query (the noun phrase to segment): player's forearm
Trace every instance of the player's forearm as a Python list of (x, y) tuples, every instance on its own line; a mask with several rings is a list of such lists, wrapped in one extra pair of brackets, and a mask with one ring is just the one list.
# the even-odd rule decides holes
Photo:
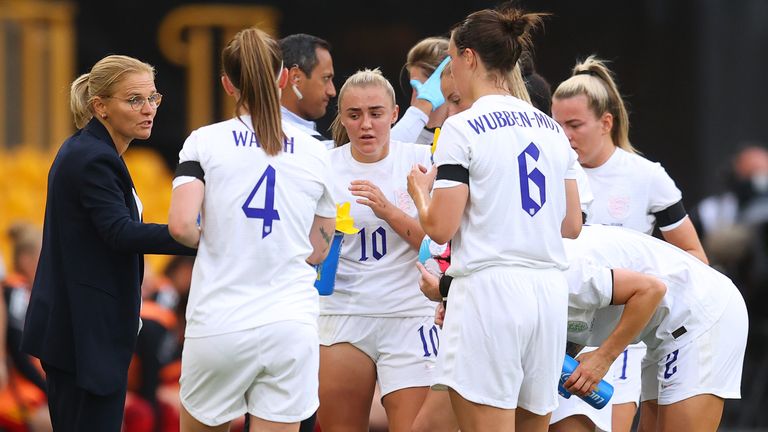
[(709, 264), (709, 262), (705, 252), (701, 246), (700, 244), (699, 247), (694, 247), (684, 250), (706, 264)]
[(313, 250), (310, 256), (306, 260), (308, 264), (315, 265), (322, 263), (328, 254), (333, 237), (335, 233), (335, 226), (336, 222), (335, 218), (326, 218), (315, 215), (309, 237)]
[(432, 200), (428, 192), (420, 191), (414, 195), (414, 202), (418, 211), (418, 222), (422, 230), (422, 232), (438, 243), (446, 243), (450, 238), (444, 240), (442, 234), (441, 219), (437, 216), (437, 212), (431, 209), (431, 204)]
[(577, 185), (575, 180), (567, 179), (565, 181), (566, 197), (566, 214), (561, 224), (561, 237), (573, 239), (577, 238), (581, 231), (582, 225), (582, 215)]
[(700, 240), (694, 226), (689, 217), (686, 216), (684, 221), (677, 227), (668, 231), (661, 230), (662, 236), (668, 243), (672, 244), (694, 256), (706, 264), (709, 264), (709, 262)]
[(429, 192), (421, 188), (416, 188), (411, 195), (418, 214), (418, 219), (421, 227), (426, 231), (428, 231), (427, 227), (430, 226), (429, 209), (431, 198)]
[(421, 243), (424, 238), (425, 233), (418, 219), (411, 217), (398, 208), (394, 208), (390, 215), (385, 220), (401, 238), (405, 240), (410, 246), (416, 250), (420, 248)]
[(599, 348), (604, 354), (615, 360), (638, 335), (651, 319), (666, 292), (666, 287), (663, 282), (654, 277), (638, 273), (620, 273), (620, 269), (614, 271), (615, 285), (622, 284), (632, 284), (634, 292), (626, 301), (622, 315), (615, 329)]
[(187, 223), (178, 222), (173, 225), (169, 224), (169, 230), (171, 235), (178, 243), (191, 248), (197, 248), (199, 243), (201, 233), (200, 232), (200, 228), (194, 220), (192, 223), (187, 222)]
[(195, 249), (199, 243), (201, 232), (201, 228), (198, 222), (204, 196), (204, 184), (199, 180), (184, 184), (173, 189), (169, 213), (168, 228), (171, 236), (178, 242), (184, 245)]

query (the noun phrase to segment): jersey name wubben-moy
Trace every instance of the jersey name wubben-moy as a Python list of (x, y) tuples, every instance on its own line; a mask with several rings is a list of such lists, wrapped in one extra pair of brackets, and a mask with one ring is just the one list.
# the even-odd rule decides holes
[[(452, 242), (452, 264), (447, 273), (453, 276), (465, 275), (489, 266), (500, 265), (539, 268), (568, 268), (561, 238), (561, 225), (566, 213), (565, 179), (575, 179), (575, 172), (571, 169), (577, 158), (560, 126), (551, 118), (527, 103), (511, 96), (481, 96), (471, 108), (448, 119), (441, 131), (434, 159), (437, 166), (458, 165), (469, 170), (469, 200), (458, 231)], [(435, 183), (434, 189), (456, 186), (456, 181), (439, 179)]]
[(599, 346), (614, 329), (619, 319), (624, 306), (609, 306), (613, 293), (613, 281), (610, 269), (627, 269), (655, 276), (662, 280), (667, 287), (667, 293), (649, 323), (635, 341), (644, 341), (648, 346), (648, 355), (655, 360), (692, 340), (712, 326), (722, 315), (732, 296), (738, 294), (738, 290), (728, 278), (679, 248), (645, 234), (626, 228), (596, 225), (584, 227), (576, 240), (565, 239), (564, 243), (571, 264), (566, 274), (569, 284), (569, 317), (568, 340), (589, 346)]
[[(305, 261), (313, 251), (308, 236), (315, 216), (335, 218), (336, 210), (330, 191), (328, 176), (330, 171), (327, 151), (322, 144), (285, 122), (282, 127), (287, 137), (282, 153), (270, 157), (259, 147), (258, 139), (251, 130), (250, 116), (241, 116), (242, 120), (232, 119), (198, 129), (188, 137), (180, 153), (180, 162), (198, 161), (205, 174), (205, 195), (201, 217), (202, 235), (194, 268), (187, 312), (186, 337), (200, 337), (233, 332), (285, 320), (304, 321), (316, 325), (318, 310), (317, 292), (313, 285), (317, 273)], [(181, 177), (173, 183), (176, 188), (180, 182)]]
[(376, 185), (387, 199), (410, 217), (417, 218), (417, 210), (407, 191), (407, 176), (414, 164), (431, 166), (429, 146), (390, 141), (389, 153), (383, 160), (373, 163), (360, 163), (352, 157), (350, 143), (329, 151), (333, 173), (332, 195), (337, 203), (349, 202), (351, 215), (360, 231), (353, 235), (345, 235), (333, 295), (320, 297), (321, 315), (357, 315), (387, 317), (404, 317), (431, 316), (434, 312), (434, 304), (421, 293), (418, 285), (419, 273), (415, 266), (419, 254), (383, 220), (378, 218), (369, 207), (355, 201), (359, 198), (352, 195), (348, 188), (353, 180), (367, 180)]

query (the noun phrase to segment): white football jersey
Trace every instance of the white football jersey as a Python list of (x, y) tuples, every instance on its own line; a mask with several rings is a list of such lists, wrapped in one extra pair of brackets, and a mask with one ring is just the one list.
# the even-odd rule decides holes
[[(601, 166), (594, 168), (585, 168), (594, 197), (587, 219), (587, 223), (620, 226), (650, 234), (656, 221), (654, 213), (664, 210), (681, 201), (682, 197), (681, 192), (661, 165), (650, 161), (636, 154), (628, 152), (617, 147), (612, 156)], [(664, 231), (676, 228), (683, 220), (683, 216), (659, 228)]]
[(388, 154), (383, 160), (373, 163), (360, 163), (352, 157), (350, 143), (329, 151), (333, 173), (332, 194), (337, 203), (349, 202), (355, 227), (360, 229), (359, 233), (344, 236), (333, 295), (321, 297), (321, 315), (358, 315), (388, 317), (428, 316), (434, 314), (434, 304), (421, 293), (418, 284), (420, 274), (416, 268), (418, 253), (383, 220), (378, 218), (369, 207), (355, 202), (359, 198), (352, 195), (348, 188), (353, 180), (367, 180), (378, 186), (387, 199), (411, 217), (417, 218), (417, 210), (407, 191), (407, 176), (414, 164), (430, 165), (430, 150), (429, 146), (391, 141)]
[(667, 292), (656, 312), (635, 341), (644, 341), (648, 346), (649, 358), (656, 360), (660, 354), (670, 352), (694, 339), (719, 319), (732, 296), (738, 294), (738, 290), (728, 278), (679, 248), (645, 234), (623, 228), (597, 225), (584, 227), (576, 240), (564, 239), (571, 267), (565, 272), (569, 285), (569, 311), (568, 340), (589, 346), (599, 346), (614, 329), (619, 320), (623, 307), (610, 305), (613, 294), (613, 281), (611, 269), (627, 269), (657, 277), (667, 285)]
[[(452, 262), (447, 274), (461, 276), (489, 266), (506, 265), (540, 268), (557, 267), (564, 270), (567, 266), (561, 238), (561, 225), (566, 213), (565, 179), (575, 179), (575, 173), (572, 169), (576, 156), (561, 128), (554, 120), (529, 104), (511, 96), (492, 95), (479, 98), (470, 109), (448, 118), (442, 128), (434, 158), (436, 166), (459, 165), (469, 171), (469, 198), (459, 229), (452, 242)], [(436, 180), (434, 188), (454, 187), (457, 183), (452, 180)]]
[[(180, 163), (188, 161), (198, 162), (204, 172), (205, 190), (201, 219), (202, 232), (193, 274), (186, 315), (186, 337), (200, 337), (238, 331), (278, 321), (297, 320), (316, 324), (318, 309), (317, 292), (313, 285), (317, 273), (305, 261), (313, 251), (308, 236), (315, 216), (334, 218), (337, 211), (330, 192), (328, 152), (319, 142), (283, 121), (283, 129), (286, 136), (284, 151), (275, 156), (268, 156), (259, 146), (258, 139), (251, 130), (250, 116), (241, 116), (242, 120), (232, 119), (197, 129), (188, 137), (180, 153)], [(176, 177), (174, 188), (185, 182), (184, 177)]]

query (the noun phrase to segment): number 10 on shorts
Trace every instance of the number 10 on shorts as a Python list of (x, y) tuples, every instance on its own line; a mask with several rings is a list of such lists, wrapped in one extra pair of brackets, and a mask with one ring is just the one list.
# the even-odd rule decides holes
[(421, 341), (424, 352), (424, 357), (429, 357), (432, 355), (437, 356), (438, 352), (439, 342), (439, 338), (438, 329), (433, 325), (429, 328), (425, 330), (425, 328), (423, 325), (418, 328), (418, 332), (420, 336)]

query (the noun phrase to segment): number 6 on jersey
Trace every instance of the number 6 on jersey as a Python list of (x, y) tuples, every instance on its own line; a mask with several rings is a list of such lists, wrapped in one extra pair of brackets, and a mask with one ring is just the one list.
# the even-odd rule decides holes
[[(259, 179), (242, 206), (242, 210), (247, 218), (263, 219), (262, 239), (272, 232), (273, 221), (280, 220), (279, 213), (274, 207), (274, 196), (276, 177), (276, 170), (269, 164), (266, 169)], [(263, 207), (252, 207), (253, 201), (255, 196), (262, 186), (266, 179), (266, 189), (264, 195), (264, 203)]]
[(546, 201), (546, 180), (544, 175), (539, 169), (534, 167), (529, 171), (527, 156), (534, 162), (538, 161), (540, 154), (539, 150), (534, 143), (530, 143), (518, 156), (519, 171), (522, 205), (522, 209), (532, 217), (542, 208)]

